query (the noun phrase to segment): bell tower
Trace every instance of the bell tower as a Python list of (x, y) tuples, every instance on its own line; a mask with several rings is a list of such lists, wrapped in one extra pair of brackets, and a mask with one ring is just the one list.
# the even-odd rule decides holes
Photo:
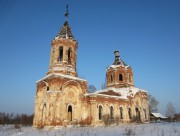
[(68, 22), (69, 13), (68, 10), (68, 5), (67, 5), (65, 14), (66, 20), (65, 22), (58, 33), (58, 35), (52, 40), (51, 45), (50, 61), (49, 68), (47, 75), (54, 73), (57, 73), (65, 75), (69, 75), (77, 77), (76, 64), (77, 52), (78, 44), (72, 33), (70, 26)]
[(132, 68), (123, 61), (120, 58), (119, 51), (115, 51), (114, 53), (115, 55), (115, 59), (112, 65), (108, 67), (106, 71), (106, 75), (107, 87), (113, 87), (118, 88), (125, 87), (134, 86), (133, 75), (133, 73)]

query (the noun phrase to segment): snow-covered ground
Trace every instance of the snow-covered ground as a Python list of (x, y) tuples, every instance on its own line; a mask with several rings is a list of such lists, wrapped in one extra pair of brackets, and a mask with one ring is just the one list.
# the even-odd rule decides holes
[(122, 124), (118, 126), (102, 127), (104, 126), (89, 127), (69, 126), (65, 128), (66, 127), (47, 127), (42, 129), (38, 129), (30, 127), (23, 127), (20, 129), (14, 129), (14, 125), (4, 126), (0, 126), (0, 136), (180, 136), (180, 123), (152, 123), (148, 124)]

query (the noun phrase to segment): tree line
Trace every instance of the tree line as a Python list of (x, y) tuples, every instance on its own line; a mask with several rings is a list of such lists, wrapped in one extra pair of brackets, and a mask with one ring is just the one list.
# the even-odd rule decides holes
[(0, 123), (1, 125), (10, 124), (15, 124), (28, 125), (32, 125), (33, 123), (33, 119), (34, 115), (32, 113), (31, 115), (25, 114), (21, 113), (23, 114), (17, 114), (11, 113), (11, 114), (3, 112), (0, 112)]

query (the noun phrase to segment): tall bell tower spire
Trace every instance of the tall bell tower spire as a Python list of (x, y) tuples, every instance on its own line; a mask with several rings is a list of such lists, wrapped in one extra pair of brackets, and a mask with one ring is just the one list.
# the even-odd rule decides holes
[(77, 42), (72, 33), (71, 28), (68, 22), (69, 12), (69, 7), (67, 3), (65, 15), (66, 19), (63, 25), (57, 35), (52, 41), (51, 44), (51, 48), (50, 63), (49, 70), (47, 74), (47, 75), (53, 73), (58, 73), (66, 75), (77, 76), (76, 67), (77, 50), (78, 46)]
[(65, 12), (66, 21), (68, 21), (69, 14), (68, 9), (68, 4), (67, 2), (66, 9), (66, 14)]

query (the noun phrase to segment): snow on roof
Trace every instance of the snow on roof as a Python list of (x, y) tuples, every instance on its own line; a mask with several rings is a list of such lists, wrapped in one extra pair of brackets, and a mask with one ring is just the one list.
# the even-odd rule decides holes
[(65, 21), (65, 22), (62, 27), (58, 33), (58, 35), (56, 37), (64, 38), (69, 39), (75, 40), (74, 36), (73, 35), (69, 24), (68, 21)]
[(54, 74), (50, 74), (43, 78), (37, 81), (36, 83), (38, 83), (50, 77), (54, 76), (58, 77), (67, 78), (69, 79), (82, 81), (87, 82), (87, 80), (76, 77), (68, 75), (64, 75), (59, 73), (52, 73)]
[(85, 96), (98, 96), (107, 97), (121, 99), (128, 100), (128, 98), (124, 96), (116, 96), (112, 95), (100, 94), (92, 93), (88, 93), (90, 94), (85, 94)]
[(119, 65), (115, 65), (114, 64), (110, 65), (107, 69), (107, 70), (111, 68), (115, 69), (116, 68), (120, 66), (121, 66), (126, 68), (131, 67), (127, 65), (125, 66), (121, 64)]
[(153, 115), (157, 118), (168, 118), (164, 116), (159, 113), (152, 113), (152, 115)]
[[(87, 94), (84, 95), (87, 96), (101, 96), (108, 97), (117, 98), (124, 99), (128, 99), (128, 96), (133, 97), (134, 97), (136, 93), (141, 92), (146, 92), (147, 94), (147, 91), (134, 87), (130, 86), (132, 87), (117, 88), (113, 87), (105, 88), (107, 89), (97, 91), (93, 93)], [(120, 95), (118, 96), (103, 94), (101, 93), (110, 92), (108, 91), (112, 91), (118, 94)]]

